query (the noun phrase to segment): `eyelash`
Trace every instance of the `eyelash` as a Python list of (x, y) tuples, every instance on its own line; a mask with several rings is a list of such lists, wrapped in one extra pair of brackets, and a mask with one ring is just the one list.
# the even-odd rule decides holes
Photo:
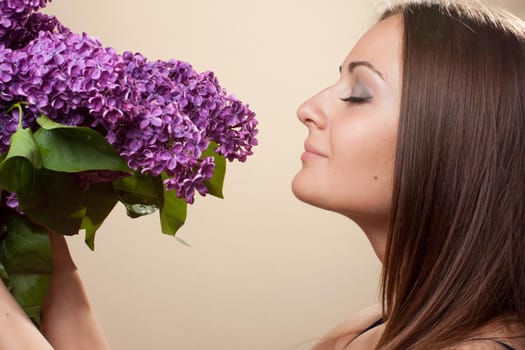
[(341, 101), (350, 103), (355, 104), (363, 104), (371, 101), (372, 97), (364, 97), (350, 96), (346, 98), (340, 98)]

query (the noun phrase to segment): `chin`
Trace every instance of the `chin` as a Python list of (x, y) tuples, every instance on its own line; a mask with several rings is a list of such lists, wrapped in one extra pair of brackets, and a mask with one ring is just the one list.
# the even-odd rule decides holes
[(327, 209), (325, 205), (323, 205), (323, 197), (321, 187), (310, 180), (307, 175), (300, 172), (292, 179), (291, 188), (294, 195), (301, 201), (306, 203), (320, 208)]
[(312, 192), (307, 190), (309, 187), (311, 188), (312, 186), (308, 186), (304, 178), (304, 173), (303, 175), (300, 170), (300, 172), (296, 174), (292, 181), (291, 186), (292, 191), (295, 196), (295, 197), (304, 202), (305, 202), (309, 203), (308, 199), (310, 196), (309, 192)]
[(300, 180), (298, 180), (299, 173), (293, 179), (291, 183), (291, 186), (292, 192), (296, 198), (297, 198), (302, 201), (305, 201), (303, 200), (304, 194), (304, 192), (300, 183)]

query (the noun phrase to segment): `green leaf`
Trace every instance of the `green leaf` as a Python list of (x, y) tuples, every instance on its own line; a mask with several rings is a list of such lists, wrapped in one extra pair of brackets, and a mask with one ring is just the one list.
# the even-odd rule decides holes
[(11, 286), (9, 282), (9, 276), (6, 271), (5, 268), (4, 264), (0, 261), (0, 277), (6, 286), (10, 291), (11, 287)]
[(86, 208), (82, 204), (83, 192), (81, 192), (71, 174), (50, 171), (43, 168), (36, 173), (35, 180), (31, 189), (17, 194), (20, 208), (32, 221), (56, 232), (66, 235), (77, 234), (82, 224), (83, 218), (86, 214)]
[(96, 231), (102, 224), (117, 203), (119, 198), (111, 183), (92, 184), (87, 191), (81, 191), (73, 175), (68, 173), (50, 171), (44, 168), (36, 173), (36, 180), (30, 190), (17, 194), (20, 208), (34, 222), (56, 232), (66, 235), (77, 234), (81, 228), (86, 231), (85, 243), (93, 250)]
[(184, 223), (186, 219), (187, 204), (185, 200), (177, 198), (175, 191), (167, 191), (163, 185), (163, 181), (166, 177), (165, 173), (156, 177), (135, 173), (131, 176), (116, 180), (113, 184), (120, 196), (120, 200), (126, 207), (128, 216), (134, 218), (153, 213), (160, 207), (160, 214), (161, 228), (163, 233), (171, 235), (175, 235), (177, 231)]
[(11, 286), (11, 292), (17, 302), (31, 319), (37, 326), (41, 326), (41, 312), (42, 306), (51, 278), (50, 274), (28, 273), (22, 273), (18, 274), (11, 274), (9, 279)]
[(27, 159), (36, 169), (40, 169), (42, 165), (42, 161), (37, 143), (36, 142), (30, 129), (19, 128), (10, 138), (10, 148), (8, 152), (7, 159), (15, 157), (21, 157)]
[(7, 220), (8, 233), (2, 243), (2, 250), (1, 254), (4, 261), (4, 266), (9, 275), (22, 272), (43, 273), (48, 273), (52, 271), (51, 253), (47, 231), (45, 229), (29, 223), (27, 219), (17, 215), (12, 214)]
[(32, 134), (31, 130), (20, 128), (10, 137), (10, 147), (8, 152), (0, 164), (0, 187), (9, 191), (14, 192), (22, 191), (29, 187), (34, 180), (34, 169), (40, 169), (42, 165), (42, 161), (40, 156), (39, 149)]
[(89, 170), (106, 170), (130, 172), (124, 160), (99, 132), (87, 127), (75, 127), (62, 125), (52, 121), (44, 116), (37, 118), (37, 122), (41, 127), (35, 134), (35, 139), (39, 147), (42, 158), (42, 166), (51, 170), (63, 172), (77, 172)]
[[(163, 204), (160, 210), (160, 214), (161, 228), (163, 233), (170, 235), (175, 235), (178, 229), (185, 223), (187, 212), (187, 203), (185, 200), (181, 199), (176, 196), (176, 191), (167, 191), (163, 185)], [(166, 175), (163, 172), (162, 179), (166, 179)]]
[(114, 189), (119, 193), (123, 202), (129, 204), (139, 204), (161, 206), (162, 202), (162, 188), (159, 188), (159, 182), (162, 187), (162, 184), (160, 178), (134, 172), (133, 175), (118, 179), (113, 182)]
[(2, 213), (2, 220), (7, 228), (7, 234), (0, 245), (0, 261), (4, 268), (10, 290), (15, 299), (36, 325), (40, 325), (40, 317), (41, 307), (49, 285), (52, 271), (52, 263), (51, 250), (48, 235), (46, 230), (29, 222), (26, 218), (5, 210)]
[(113, 209), (118, 201), (119, 198), (111, 183), (100, 183), (91, 185), (88, 191), (83, 193), (80, 199), (80, 205), (86, 208), (86, 212), (81, 224), (81, 229), (85, 229), (85, 242), (91, 250), (94, 250), (94, 242), (96, 232)]
[(225, 175), (226, 167), (226, 160), (224, 156), (218, 154), (214, 151), (217, 147), (217, 144), (214, 142), (210, 142), (210, 144), (206, 150), (203, 153), (201, 158), (213, 156), (215, 160), (215, 168), (214, 173), (211, 179), (205, 182), (205, 184), (208, 190), (208, 193), (219, 198), (223, 198), (223, 187)]
[(158, 208), (162, 206), (163, 197), (162, 184), (160, 177), (154, 177), (150, 175), (144, 175), (137, 172), (130, 176), (113, 181), (113, 186), (119, 195), (119, 199), (126, 208), (128, 217), (136, 218), (154, 213)]
[(35, 179), (35, 170), (29, 161), (24, 158), (16, 157), (14, 158), (5, 159), (0, 165), (0, 188), (4, 189), (11, 192), (20, 192), (25, 191), (32, 186)]

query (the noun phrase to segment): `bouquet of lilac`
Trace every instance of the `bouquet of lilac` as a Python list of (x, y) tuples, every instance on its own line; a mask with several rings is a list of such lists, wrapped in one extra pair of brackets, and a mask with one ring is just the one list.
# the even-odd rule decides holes
[(150, 214), (159, 209), (162, 232), (173, 235), (186, 220), (186, 204), (194, 202), (195, 192), (221, 197), (226, 161), (245, 161), (256, 144), (257, 124), (254, 113), (235, 97), (226, 93), (212, 72), (197, 73), (188, 63), (175, 60), (165, 61), (149, 61), (139, 53), (126, 52), (119, 54), (88, 35), (73, 33), (55, 18), (38, 12), (49, 0), (5, 0), (0, 2), (0, 186), (2, 190), (0, 248), (0, 275), (20, 304), (38, 325), (40, 317), (40, 308), (51, 272), (50, 251), (46, 231), (51, 230), (64, 234), (75, 234), (85, 229), (87, 245), (93, 250), (95, 233), (118, 202), (125, 204), (129, 216), (134, 217)]

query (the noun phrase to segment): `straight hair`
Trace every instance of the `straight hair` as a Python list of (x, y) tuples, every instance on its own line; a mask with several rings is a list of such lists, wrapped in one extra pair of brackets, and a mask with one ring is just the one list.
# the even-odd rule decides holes
[(521, 20), (503, 12), (489, 9), (478, 2), (463, 3), (448, 1), (405, 1), (386, 10), (381, 19), (398, 14), (403, 17), (404, 26), (402, 95), (394, 174), (390, 229), (388, 236), (382, 275), (382, 295), (385, 318), (388, 322), (378, 348), (393, 350), (420, 349), (430, 350), (447, 348), (469, 340), (476, 330), (495, 322), (505, 324), (516, 323), (525, 328), (525, 28)]

